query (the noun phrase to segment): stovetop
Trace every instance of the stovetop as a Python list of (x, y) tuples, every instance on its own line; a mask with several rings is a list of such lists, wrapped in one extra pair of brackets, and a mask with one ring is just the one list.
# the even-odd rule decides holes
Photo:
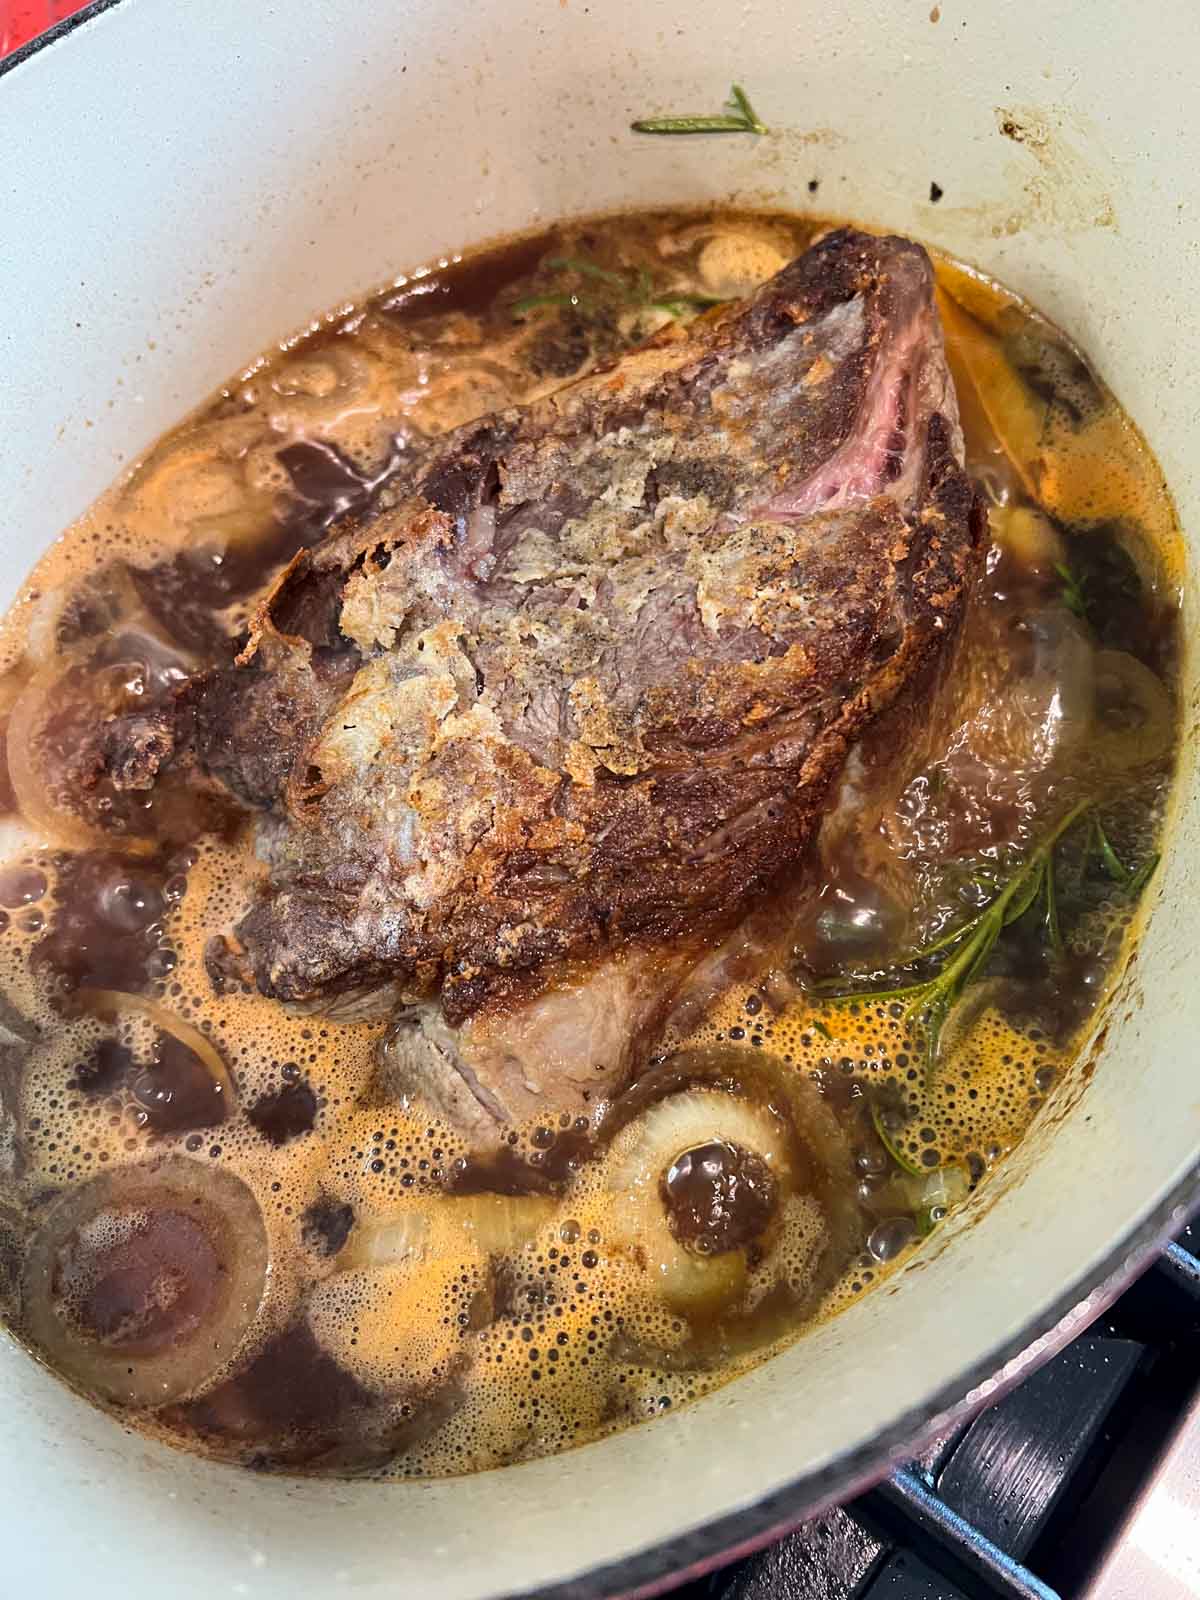
[(676, 1591), (679, 1600), (1056, 1600), (1175, 1600), (1200, 1596), (1200, 1220), (1182, 1234), (1101, 1320), (999, 1402), (949, 1433), (885, 1482), (849, 1504), (819, 1517), (767, 1550)]

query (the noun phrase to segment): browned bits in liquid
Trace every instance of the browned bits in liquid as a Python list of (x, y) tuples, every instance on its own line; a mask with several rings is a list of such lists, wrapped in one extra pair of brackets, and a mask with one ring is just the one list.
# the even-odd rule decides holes
[(722, 1139), (681, 1152), (662, 1176), (660, 1185), (671, 1231), (678, 1240), (701, 1255), (713, 1255), (750, 1245), (765, 1229), (777, 1206), (777, 1185), (764, 1161), (753, 1153)]

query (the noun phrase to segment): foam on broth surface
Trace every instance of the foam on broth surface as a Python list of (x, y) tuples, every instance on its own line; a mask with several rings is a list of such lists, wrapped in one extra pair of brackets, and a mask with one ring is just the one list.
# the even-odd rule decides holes
[[(234, 925), (263, 877), (250, 825), (146, 796), (104, 836), (82, 822), (38, 766), (100, 673), (110, 693), (153, 698), (243, 627), (256, 595), (291, 553), (336, 518), (362, 511), (408, 444), (502, 406), (534, 399), (676, 318), (749, 291), (809, 243), (818, 225), (778, 214), (635, 215), (556, 230), (417, 273), (334, 318), (323, 331), (266, 354), (155, 449), (44, 556), (8, 617), (0, 642), (0, 709), (6, 740), (0, 965), (5, 1089), (0, 1096), (0, 1285), (11, 1324), (31, 1337), (27, 1260), (63, 1195), (123, 1167), (171, 1157), (242, 1179), (261, 1208), (270, 1262), (237, 1347), (183, 1392), (124, 1412), (145, 1427), (258, 1466), (439, 1476), (538, 1455), (613, 1431), (721, 1384), (891, 1273), (1010, 1150), (1073, 1061), (1130, 936), (1140, 866), (1152, 860), (1175, 734), (1166, 686), (1150, 731), (1103, 797), (1103, 835), (1086, 818), (1053, 855), (1061, 908), (1046, 881), (1011, 924), (947, 1016), (934, 1071), (923, 1016), (894, 998), (896, 951), (934, 945), (986, 906), (1055, 821), (1056, 784), (1088, 759), (1071, 721), (1072, 673), (1104, 669), (1148, 688), (1118, 656), (1167, 686), (1173, 669), (1177, 532), (1161, 477), (1135, 430), (1062, 338), (1004, 290), (943, 261), (938, 274), (971, 467), (990, 493), (996, 549), (973, 624), (1010, 647), (980, 649), (986, 704), (1011, 710), (962, 730), (953, 705), (879, 807), (870, 863), (854, 826), (871, 751), (849, 767), (808, 886), (793, 906), (795, 959), (767, 972), (729, 971), (710, 1007), (676, 1017), (637, 1105), (511, 1129), (503, 1161), (479, 1170), (453, 1129), (388, 1088), (383, 1025), (291, 1015), (215, 968), (209, 939)], [(702, 1192), (737, 1236), (739, 1197), (759, 1184), (752, 1242), (703, 1257), (663, 1212), (662, 1175), (683, 1150), (703, 1150)], [(147, 1305), (165, 1317), (182, 1292), (169, 1271), (138, 1287), (120, 1265), (117, 1334), (136, 1340)], [(86, 1237), (48, 1271), (89, 1270)], [(971, 796), (972, 771), (988, 795), (983, 809), (945, 797)], [(69, 1341), (50, 1358), (73, 1377)], [(821, 983), (850, 973), (839, 999)]]

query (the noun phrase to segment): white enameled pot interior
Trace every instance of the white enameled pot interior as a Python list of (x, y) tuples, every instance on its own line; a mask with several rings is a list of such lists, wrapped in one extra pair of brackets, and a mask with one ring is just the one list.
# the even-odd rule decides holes
[[(1200, 528), (1195, 375), (1200, 368), (1196, 171), (1200, 13), (1186, 0), (1162, 0), (1153, 23), (1117, 0), (945, 0), (845, 7), (765, 0), (682, 8), (663, 0), (408, 0), (246, 5), (243, 0), (121, 0), (0, 78), (2, 425), (0, 429), (0, 587), (6, 600), (43, 546), (162, 430), (261, 347), (351, 294), (463, 244), (568, 213), (634, 204), (724, 199), (816, 209), (927, 237), (995, 271), (1076, 334), (1144, 430), (1164, 467), (1186, 528)], [(667, 1541), (805, 1478), (811, 1495), (837, 1488), (874, 1439), (966, 1392), (1072, 1291), (1090, 1286), (1185, 1175), (1200, 1146), (1200, 991), (1192, 955), (1200, 818), (1186, 774), (1155, 913), (1090, 1080), (1065, 1087), (1072, 1114), (1044, 1120), (983, 1203), (956, 1219), (917, 1265), (764, 1368), (689, 1409), (571, 1455), (464, 1480), (409, 1486), (296, 1483), (243, 1476), (135, 1438), (67, 1392), (9, 1342), (0, 1346), (0, 1529), (8, 1594), (173, 1597), (494, 1596), (554, 1583)], [(626, 129), (634, 114), (718, 106), (736, 76), (774, 131), (767, 139), (637, 140)]]

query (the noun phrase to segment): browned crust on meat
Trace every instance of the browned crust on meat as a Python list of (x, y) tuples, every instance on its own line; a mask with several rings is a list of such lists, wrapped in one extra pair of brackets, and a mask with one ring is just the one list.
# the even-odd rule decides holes
[[(197, 715), (207, 762), (240, 794), (286, 818), (273, 843), (273, 890), (239, 927), (263, 992), (306, 1004), (380, 987), (412, 997), (440, 992), (448, 1021), (506, 1005), (625, 946), (697, 946), (722, 935), (765, 893), (800, 870), (833, 783), (860, 733), (939, 659), (957, 632), (983, 545), (983, 516), (954, 452), (953, 423), (936, 412), (922, 422), (923, 475), (905, 508), (885, 491), (848, 509), (789, 518), (753, 509), (818, 469), (851, 439), (887, 325), (930, 289), (925, 255), (907, 242), (841, 234), (821, 243), (747, 305), (659, 343), (529, 409), (461, 430), (411, 494), (366, 528), (339, 533), (292, 564), (258, 613), (239, 673), (222, 675), (202, 694)], [(774, 352), (787, 351), (791, 410), (772, 410)], [(845, 325), (826, 351), (807, 330), (841, 307)]]
[[(535, 986), (579, 980), (578, 955), (590, 947), (687, 943), (698, 952), (726, 932), (756, 900), (799, 871), (851, 746), (911, 683), (929, 676), (959, 631), (985, 542), (986, 518), (981, 499), (946, 451), (918, 528), (897, 526), (893, 553), (897, 586), (906, 589), (911, 612), (903, 639), (794, 762), (770, 764), (770, 751), (787, 740), (807, 683), (824, 681), (844, 663), (844, 650), (831, 642), (828, 654), (796, 664), (771, 661), (769, 686), (753, 668), (743, 668), (722, 683), (699, 671), (676, 693), (705, 720), (706, 737), (718, 756), (664, 765), (639, 783), (570, 790), (567, 817), (575, 827), (561, 850), (549, 833), (522, 847), (514, 841), (473, 857), (474, 875), (448, 926), (443, 962), (469, 949), (469, 964), (445, 978), (442, 1005), (451, 1022), (477, 1011), (522, 1002)], [(576, 864), (588, 839), (601, 841), (586, 851), (586, 892), (573, 885), (553, 907), (543, 900), (539, 922), (553, 922), (549, 939), (535, 925), (521, 944), (499, 941), (496, 930), (528, 907), (520, 879), (549, 860)], [(734, 852), (705, 860), (703, 846), (732, 814), (747, 820)], [(837, 593), (849, 616), (868, 598), (850, 582)], [(759, 721), (758, 706), (774, 703), (775, 710)], [(567, 928), (575, 935), (565, 950), (559, 941)]]

